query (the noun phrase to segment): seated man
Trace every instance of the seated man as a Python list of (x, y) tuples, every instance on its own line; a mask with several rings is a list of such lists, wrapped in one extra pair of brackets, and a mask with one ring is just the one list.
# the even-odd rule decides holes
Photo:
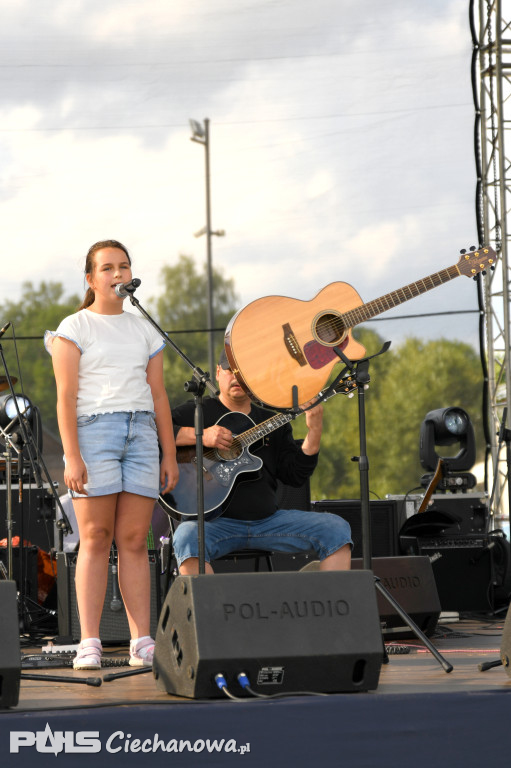
[[(352, 542), (349, 524), (337, 515), (309, 511), (276, 509), (277, 478), (286, 484), (298, 487), (310, 477), (317, 464), (322, 430), (322, 406), (318, 405), (305, 413), (308, 432), (300, 448), (295, 442), (290, 424), (283, 425), (264, 438), (263, 445), (251, 451), (263, 461), (260, 471), (244, 473), (235, 481), (233, 489), (223, 506), (222, 515), (205, 523), (205, 572), (212, 573), (211, 561), (231, 552), (247, 548), (293, 553), (315, 550), (320, 561), (319, 570), (346, 570), (350, 568)], [(204, 398), (204, 448), (230, 449), (233, 439), (232, 431), (217, 423), (224, 415), (233, 411), (245, 414), (256, 424), (268, 419), (272, 414), (253, 404), (232, 373), (224, 350), (217, 365), (217, 379), (220, 392), (218, 398)], [(181, 575), (191, 575), (199, 573), (197, 521), (186, 520), (178, 525), (174, 538), (174, 551)], [(194, 425), (194, 401), (189, 401), (173, 409), (172, 413), (177, 446), (194, 445), (196, 440)]]

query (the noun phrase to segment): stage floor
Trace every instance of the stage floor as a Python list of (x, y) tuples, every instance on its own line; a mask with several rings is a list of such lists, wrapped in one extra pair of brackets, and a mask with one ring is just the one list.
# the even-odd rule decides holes
[[(473, 619), (439, 625), (431, 642), (453, 668), (449, 674), (423, 644), (413, 639), (394, 642), (411, 650), (406, 654), (389, 653), (389, 662), (382, 666), (377, 689), (369, 692), (232, 701), (228, 699), (198, 700), (179, 698), (157, 690), (152, 672), (117, 679), (97, 687), (68, 682), (73, 678), (86, 678), (97, 673), (58, 669), (23, 669), (18, 706), (0, 713), (0, 742), (3, 754), (8, 754), (13, 732), (39, 734), (33, 745), (21, 745), (18, 752), (9, 753), (5, 766), (24, 766), (37, 758), (38, 766), (52, 765), (59, 750), (66, 751), (65, 766), (86, 766), (95, 758), (100, 766), (137, 765), (145, 758), (153, 765), (218, 765), (230, 765), (237, 757), (245, 766), (304, 766), (326, 761), (331, 765), (373, 766), (478, 766), (492, 759), (509, 762), (511, 754), (510, 700), (502, 697), (511, 693), (511, 680), (501, 665), (481, 673), (479, 664), (499, 660), (503, 620)], [(62, 732), (99, 735), (101, 755), (83, 754), (75, 747), (62, 747)], [(126, 658), (127, 648), (107, 649), (106, 656), (116, 660)], [(206, 739), (225, 739), (222, 749), (210, 751)], [(122, 667), (104, 667), (100, 677), (126, 670)], [(23, 679), (23, 674), (41, 674), (40, 681)], [(42, 651), (38, 648), (22, 648), (23, 653)], [(50, 675), (63, 677), (63, 681), (50, 681)], [(152, 752), (149, 759), (141, 752)]]

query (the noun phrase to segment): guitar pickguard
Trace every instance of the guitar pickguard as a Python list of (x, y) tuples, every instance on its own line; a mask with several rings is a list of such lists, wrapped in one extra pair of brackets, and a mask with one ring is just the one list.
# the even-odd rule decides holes
[[(319, 369), (327, 365), (333, 361), (339, 359), (333, 347), (323, 345), (315, 340), (311, 340), (304, 345), (304, 353), (307, 361), (312, 369)], [(339, 345), (342, 351), (345, 349), (348, 343), (349, 339), (347, 338)]]

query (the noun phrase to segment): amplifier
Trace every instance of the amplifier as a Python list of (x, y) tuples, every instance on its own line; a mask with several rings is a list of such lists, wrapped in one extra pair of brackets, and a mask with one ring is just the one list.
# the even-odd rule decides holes
[[(370, 554), (375, 557), (383, 557), (400, 555), (398, 534), (404, 519), (404, 512), (402, 506), (396, 500), (370, 500), (371, 546), (372, 550)], [(315, 511), (333, 513), (342, 517), (350, 524), (354, 546), (352, 554), (354, 558), (363, 556), (361, 509), (361, 500), (322, 500), (314, 503), (313, 507)]]
[(496, 545), (494, 538), (488, 535), (469, 534), (457, 536), (450, 535), (442, 536), (421, 537), (401, 536), (401, 543), (404, 551), (408, 554), (428, 556), (431, 562), (440, 601), (442, 611), (472, 612), (493, 610), (493, 591), (494, 573), (493, 550)]
[[(59, 552), (57, 558), (58, 627), (60, 640), (79, 642), (81, 634), (75, 587), (76, 554)], [(100, 637), (103, 643), (117, 644), (121, 645), (129, 643), (130, 634), (126, 611), (119, 591), (116, 572), (113, 568), (113, 564), (109, 562), (109, 571), (106, 595), (100, 625)], [(162, 579), (159, 554), (151, 549), (148, 553), (149, 560), (151, 585), (150, 606), (151, 611), (150, 624), (151, 636), (155, 637), (161, 606), (161, 583)], [(120, 603), (113, 598), (119, 596)]]
[[(474, 492), (470, 493), (437, 493), (432, 495), (427, 509), (415, 518), (418, 525), (420, 524), (424, 513), (424, 522), (426, 522), (429, 513), (444, 513), (447, 517), (452, 516), (452, 523), (444, 528), (445, 533), (459, 534), (488, 533), (490, 519), (487, 494), (482, 492)], [(412, 518), (418, 511), (423, 500), (423, 495), (410, 495), (406, 496), (390, 495), (386, 498), (395, 500), (406, 509), (406, 518)], [(419, 531), (412, 531), (413, 521), (406, 526), (406, 532), (411, 534), (422, 535)]]

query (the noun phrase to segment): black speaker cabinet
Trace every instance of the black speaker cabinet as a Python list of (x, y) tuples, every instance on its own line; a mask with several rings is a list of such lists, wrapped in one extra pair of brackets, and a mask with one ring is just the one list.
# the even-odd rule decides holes
[(500, 658), (505, 671), (509, 678), (511, 675), (511, 605), (509, 606), (503, 629), (500, 652)]
[[(77, 553), (58, 553), (57, 556), (58, 627), (60, 639), (70, 642), (78, 642), (80, 638), (80, 623), (76, 599), (75, 576)], [(103, 643), (117, 644), (121, 645), (129, 643), (130, 635), (127, 617), (118, 586), (116, 568), (110, 562), (106, 596), (100, 623), (100, 637)], [(161, 606), (161, 575), (160, 560), (157, 552), (152, 550), (148, 552), (149, 559), (151, 587), (151, 607), (150, 622), (151, 634), (154, 638), (157, 627)]]
[[(400, 554), (399, 550), (398, 533), (405, 518), (402, 509), (395, 500), (370, 500), (370, 518), (372, 547), (371, 556), (376, 557), (388, 557)], [(345, 519), (351, 525), (352, 538), (354, 545), (353, 554), (355, 558), (363, 556), (361, 505), (360, 500), (323, 500), (314, 503), (314, 511), (335, 513)]]
[(2, 580), (0, 584), (0, 610), (1, 614), (0, 629), (0, 710), (18, 705), (20, 683), (21, 661), (16, 585), (14, 581)]
[(427, 538), (401, 537), (401, 541), (407, 551), (430, 557), (442, 611), (469, 612), (485, 612), (493, 609), (493, 557), (492, 552), (494, 545), (491, 537), (487, 535), (459, 535), (455, 536), (440, 536)]
[[(32, 545), (38, 546), (45, 551), (49, 552), (54, 545), (55, 501), (47, 483), (43, 483), (43, 488), (39, 489), (35, 482), (23, 482), (22, 495), (22, 502), (19, 501), (19, 484), (17, 478), (13, 478), (11, 493), (12, 511), (13, 536), (18, 536)], [(7, 496), (5, 480), (0, 483), (0, 509), (4, 510), (7, 506)], [(6, 538), (7, 534), (6, 514), (0, 515), (0, 539)]]
[(474, 494), (433, 494), (431, 503), (426, 511), (443, 512), (454, 517), (453, 525), (445, 529), (444, 534), (448, 535), (487, 534), (488, 530), (490, 517), (485, 495)]
[[(435, 632), (441, 610), (440, 601), (431, 563), (428, 557), (422, 556), (403, 557), (372, 558), (371, 564), (374, 573), (379, 579), (381, 584), (425, 635), (430, 636)], [(384, 638), (388, 640), (415, 636), (385, 596), (378, 589), (377, 594), (377, 601)], [(363, 568), (363, 559), (352, 559), (352, 568), (356, 570)]]
[[(36, 603), (38, 602), (38, 548), (35, 546), (26, 546), (22, 548), (22, 557), (20, 558), (20, 547), (13, 547), (12, 552), (12, 578), (16, 583), (19, 590), (23, 592), (24, 597), (28, 597)], [(4, 564), (7, 569), (8, 566), (8, 553), (7, 548), (2, 547), (0, 550), (0, 559)]]
[(215, 677), (219, 672), (224, 676), (229, 692), (242, 697), (245, 693), (238, 681), (238, 674), (246, 673), (251, 687), (257, 692), (267, 694), (300, 691), (323, 692), (347, 692), (371, 690), (377, 688), (382, 660), (382, 639), (372, 572), (366, 571), (348, 572), (218, 574), (214, 576), (180, 576), (173, 583), (163, 607), (157, 632), (153, 670), (159, 690), (191, 698), (212, 698), (225, 696), (215, 684)]

